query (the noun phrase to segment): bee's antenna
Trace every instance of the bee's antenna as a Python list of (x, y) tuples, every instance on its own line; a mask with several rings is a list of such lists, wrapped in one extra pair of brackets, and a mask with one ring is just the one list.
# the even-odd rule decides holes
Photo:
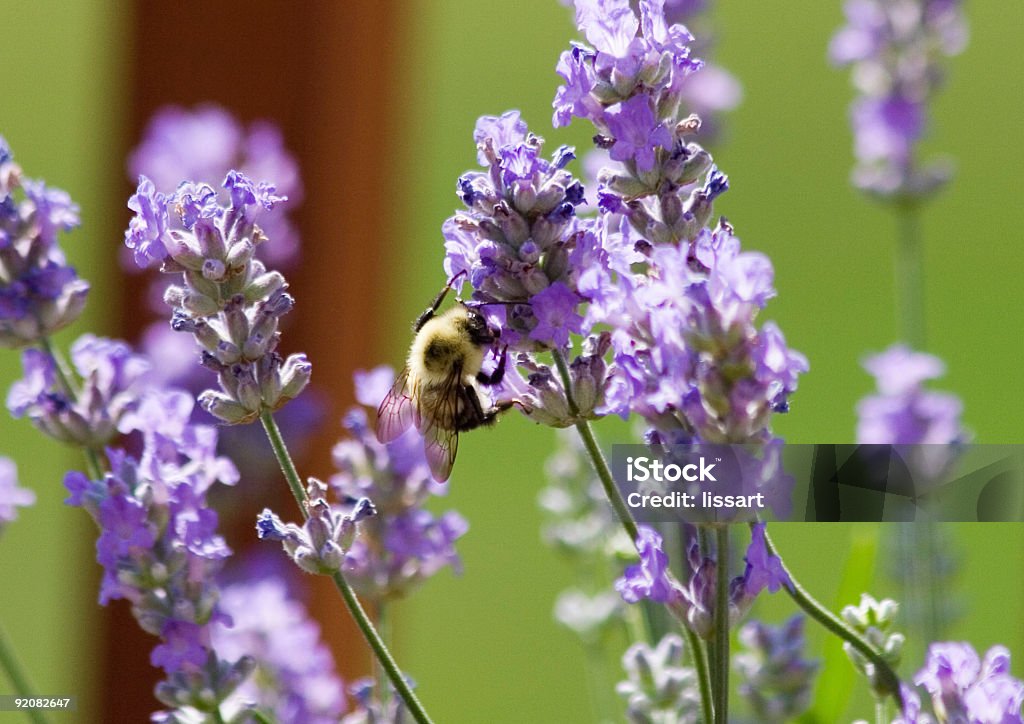
[(521, 305), (528, 306), (529, 302), (523, 301), (472, 301), (468, 302), (462, 302), (464, 305), (472, 307), (477, 307), (498, 305), (507, 306), (516, 306)]

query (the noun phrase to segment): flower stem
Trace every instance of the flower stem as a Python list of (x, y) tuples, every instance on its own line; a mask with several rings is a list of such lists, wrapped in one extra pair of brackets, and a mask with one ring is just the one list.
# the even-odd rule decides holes
[[(348, 609), (371, 649), (390, 680), (392, 685), (402, 698), (413, 719), (420, 724), (431, 724), (431, 719), (405, 679), (391, 654), (342, 573), (338, 571), (333, 574), (332, 578)], [(308, 517), (307, 501), (301, 480), (276, 421), (270, 411), (264, 411), (260, 418), (279, 464), (304, 518)]]
[(798, 606), (825, 628), (846, 642), (872, 662), (878, 673), (879, 681), (884, 685), (886, 692), (894, 698), (898, 706), (902, 709), (903, 702), (899, 678), (890, 666), (869, 642), (809, 594), (798, 582), (784, 563), (767, 531), (764, 532), (768, 553), (779, 558), (783, 569), (790, 581), (790, 585), (786, 585), (785, 589)]
[(714, 680), (717, 684), (714, 713), (716, 724), (726, 724), (729, 692), (728, 682), (729, 674), (729, 533), (728, 526), (720, 526), (716, 528), (717, 552), (715, 610), (714, 618), (715, 626), (715, 666), (716, 670)]
[(571, 378), (566, 360), (560, 350), (553, 350), (553, 356), (566, 391), (567, 403), (571, 412), (576, 418), (575, 426), (586, 449), (606, 495), (621, 523), (634, 544), (639, 536), (637, 526), (613, 479), (609, 466), (595, 438), (588, 421), (578, 417), (578, 409), (572, 391)]
[[(635, 546), (639, 536), (637, 525), (613, 479), (609, 466), (594, 436), (588, 421), (577, 417), (575, 425), (589, 457), (606, 495), (623, 527)], [(706, 653), (698, 637), (689, 627), (684, 614), (677, 607), (669, 606), (669, 611), (679, 622), (689, 644), (700, 686), (702, 710), (705, 722), (712, 722), (712, 692), (710, 675)], [(570, 371), (561, 350), (554, 350), (552, 354), (566, 392), (567, 403), (572, 414), (578, 417), (578, 409), (573, 396)]]
[(875, 724), (888, 724), (888, 720), (885, 700), (881, 698), (877, 698), (875, 705)]
[(306, 494), (299, 475), (272, 412), (264, 410), (260, 418), (272, 448), (291, 491), (304, 517), (308, 517), (308, 512), (306, 508)]
[(923, 351), (926, 343), (924, 271), (918, 208), (911, 205), (904, 205), (896, 209), (898, 229), (898, 248), (895, 262), (898, 327), (899, 337), (916, 350)]
[[(31, 699), (34, 695), (35, 689), (30, 683), (6, 637), (6, 633), (0, 628), (0, 665), (18, 696)], [(45, 724), (49, 721), (42, 711), (30, 708), (24, 710), (26, 715), (37, 724)]]
[(684, 623), (682, 627), (688, 643), (699, 685), (702, 713), (702, 722), (714, 722), (714, 713), (713, 698), (710, 674), (706, 652), (702, 641), (691, 628)]

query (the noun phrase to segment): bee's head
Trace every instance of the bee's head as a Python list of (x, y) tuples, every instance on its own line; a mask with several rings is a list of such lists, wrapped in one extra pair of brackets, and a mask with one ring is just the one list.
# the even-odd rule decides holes
[(486, 320), (480, 312), (476, 309), (467, 305), (464, 305), (466, 312), (465, 329), (471, 341), (478, 346), (485, 346), (493, 344), (498, 335), (497, 332), (489, 327)]

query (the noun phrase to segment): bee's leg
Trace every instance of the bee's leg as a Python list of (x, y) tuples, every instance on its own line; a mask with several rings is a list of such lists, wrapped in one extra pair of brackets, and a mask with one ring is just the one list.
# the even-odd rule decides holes
[(527, 409), (519, 400), (503, 400), (496, 403), (486, 410), (483, 409), (474, 387), (467, 385), (464, 389), (464, 398), (468, 406), (456, 422), (458, 431), (462, 432), (493, 424), (501, 413), (518, 404)]
[(508, 349), (508, 345), (505, 345), (500, 354), (498, 363), (494, 371), (489, 375), (482, 372), (478, 373), (476, 378), (479, 383), (490, 386), (499, 384), (502, 380), (505, 374)]
[(413, 327), (414, 332), (419, 332), (422, 328), (436, 313), (447, 294), (452, 288), (457, 280), (466, 274), (465, 269), (452, 277), (435, 298), (432, 303), (415, 321)]

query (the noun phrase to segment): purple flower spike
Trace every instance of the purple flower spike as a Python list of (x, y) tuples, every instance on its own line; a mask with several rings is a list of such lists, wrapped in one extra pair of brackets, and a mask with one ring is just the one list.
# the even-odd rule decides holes
[(943, 80), (942, 56), (958, 55), (966, 44), (967, 32), (959, 0), (909, 0), (900, 4), (878, 0), (847, 0), (845, 7), (847, 23), (832, 39), (828, 54), (835, 65), (853, 65), (852, 81), (860, 94), (850, 107), (857, 162), (853, 175), (855, 186), (885, 199), (911, 199), (930, 195), (949, 178), (948, 163), (921, 164), (916, 158), (916, 148), (924, 134), (928, 103)]
[[(250, 423), (266, 412), (277, 410), (298, 395), (310, 381), (311, 366), (303, 354), (294, 354), (284, 359), (277, 352), (280, 320), (295, 305), (282, 274), (267, 270), (255, 256), (256, 248), (267, 240), (261, 227), (254, 222), (262, 212), (271, 210), (284, 198), (275, 194), (274, 186), (265, 182), (256, 183), (238, 171), (229, 171), (223, 185), (231, 199), (223, 206), (206, 183), (183, 182), (171, 198), (154, 191), (151, 183), (143, 177), (132, 208), (136, 211), (125, 240), (138, 253), (145, 248), (144, 259), (163, 258), (162, 272), (180, 274), (181, 285), (167, 287), (163, 299), (174, 308), (171, 324), (173, 330), (190, 333), (202, 350), (202, 365), (218, 373), (219, 390), (205, 390), (198, 398), (208, 413), (229, 424)], [(168, 232), (162, 223), (173, 213), (180, 227)], [(150, 216), (160, 221), (155, 228), (150, 222)]]

